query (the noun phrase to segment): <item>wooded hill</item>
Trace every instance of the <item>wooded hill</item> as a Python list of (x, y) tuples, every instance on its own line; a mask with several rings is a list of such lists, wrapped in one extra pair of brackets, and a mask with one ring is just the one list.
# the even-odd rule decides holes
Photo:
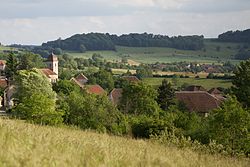
[(132, 33), (119, 36), (117, 35), (104, 34), (100, 33), (90, 33), (88, 34), (76, 34), (71, 37), (64, 40), (60, 39), (54, 41), (50, 41), (42, 44), (42, 47), (47, 48), (59, 48), (63, 50), (67, 50), (78, 51), (83, 52), (87, 50), (116, 50), (115, 45), (123, 46), (136, 47), (164, 47), (180, 49), (187, 50), (197, 50), (201, 49), (204, 45), (203, 41), (204, 37), (196, 35), (192, 36), (184, 36), (172, 37), (161, 35), (156, 35), (144, 33), (142, 34)]

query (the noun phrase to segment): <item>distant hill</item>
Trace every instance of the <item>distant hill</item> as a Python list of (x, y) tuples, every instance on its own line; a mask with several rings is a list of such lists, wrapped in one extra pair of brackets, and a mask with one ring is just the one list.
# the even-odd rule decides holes
[(237, 30), (238, 31), (230, 31), (223, 33), (218, 36), (218, 41), (225, 42), (229, 42), (244, 43), (250, 43), (250, 29), (246, 29), (248, 30), (241, 31)]
[(59, 48), (63, 50), (69, 50), (74, 51), (85, 52), (86, 50), (90, 51), (95, 50), (116, 50), (116, 45), (122, 46), (135, 47), (164, 47), (180, 49), (185, 50), (198, 50), (202, 49), (204, 45), (203, 41), (204, 37), (196, 35), (192, 36), (186, 36), (170, 37), (162, 35), (156, 35), (144, 33), (142, 34), (133, 33), (129, 34), (125, 34), (120, 36), (107, 34), (97, 33), (90, 33), (86, 34), (77, 34), (64, 40), (60, 39), (54, 41), (50, 41), (42, 44), (42, 47), (46, 49), (54, 48)]
[(34, 166), (88, 166), (107, 166), (109, 167), (116, 166), (185, 166), (189, 167), (198, 166), (208, 167), (217, 166), (237, 167), (244, 166), (248, 166), (248, 160), (225, 157), (221, 155), (211, 155), (199, 152), (195, 152), (189, 149), (179, 149), (173, 146), (169, 147), (148, 141), (131, 139), (124, 137), (110, 136), (106, 134), (100, 134), (88, 131), (77, 130), (72, 128), (61, 128), (28, 124), (21, 121), (4, 119), (0, 119), (0, 147), (0, 166), (25, 166), (29, 167)]

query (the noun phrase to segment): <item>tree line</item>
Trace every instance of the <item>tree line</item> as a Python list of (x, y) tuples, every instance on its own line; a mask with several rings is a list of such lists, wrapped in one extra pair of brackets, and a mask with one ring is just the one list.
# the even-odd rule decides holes
[(250, 29), (246, 29), (248, 30), (238, 31), (240, 30), (234, 31), (228, 31), (219, 35), (217, 40), (223, 42), (229, 42), (244, 43), (250, 43)]
[[(61, 48), (59, 49), (65, 50), (69, 50), (83, 52), (87, 50), (116, 50), (115, 45), (125, 46), (132, 47), (167, 47), (185, 50), (200, 50), (204, 45), (203, 41), (204, 37), (196, 35), (192, 36), (185, 36), (171, 37), (163, 35), (156, 35), (144, 33), (142, 34), (134, 33), (128, 34), (124, 34), (120, 36), (100, 33), (89, 33), (87, 34), (76, 34), (71, 37), (64, 40), (60, 39), (60, 38), (54, 41), (50, 41), (42, 44), (42, 49)], [(39, 48), (34, 49), (39, 51)]]

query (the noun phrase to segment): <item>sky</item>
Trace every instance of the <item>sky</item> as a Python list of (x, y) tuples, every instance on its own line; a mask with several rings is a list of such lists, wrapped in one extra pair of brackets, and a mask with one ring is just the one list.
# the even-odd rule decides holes
[(172, 36), (183, 35), (203, 35), (208, 38), (216, 37), (220, 34), (229, 30), (242, 30), (250, 28), (250, 0), (0, 0), (0, 43), (7, 45), (10, 44), (16, 44), (39, 45), (46, 41), (55, 40), (59, 38), (65, 39), (75, 34), (79, 34), (93, 32), (98, 32), (115, 34), (136, 33), (141, 33), (146, 32), (156, 34), (160, 34)]

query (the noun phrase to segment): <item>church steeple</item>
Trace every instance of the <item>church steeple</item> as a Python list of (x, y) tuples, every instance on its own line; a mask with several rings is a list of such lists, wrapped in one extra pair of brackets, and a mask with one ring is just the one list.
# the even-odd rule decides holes
[(52, 52), (48, 57), (46, 61), (48, 68), (51, 69), (54, 73), (58, 74), (58, 59), (56, 55)]

